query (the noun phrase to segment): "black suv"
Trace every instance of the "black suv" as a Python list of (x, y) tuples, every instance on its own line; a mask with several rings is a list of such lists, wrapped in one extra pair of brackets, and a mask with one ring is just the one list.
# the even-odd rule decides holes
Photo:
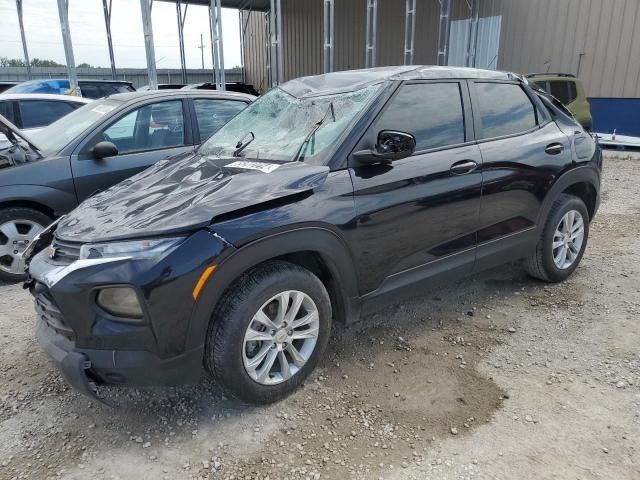
[(165, 161), (91, 198), (50, 228), (34, 243), (28, 284), (38, 312), (37, 338), (73, 386), (93, 396), (96, 384), (173, 385), (196, 381), (205, 369), (229, 392), (251, 403), (273, 402), (292, 391), (315, 368), (327, 343), (332, 321), (351, 322), (382, 305), (435, 284), (520, 258), (534, 277), (551, 282), (563, 281), (576, 269), (585, 250), (591, 221), (599, 205), (601, 154), (596, 142), (580, 125), (514, 74), (468, 69), (410, 66), (343, 72), (293, 80), (271, 90), (224, 126), (195, 152), (178, 161)]

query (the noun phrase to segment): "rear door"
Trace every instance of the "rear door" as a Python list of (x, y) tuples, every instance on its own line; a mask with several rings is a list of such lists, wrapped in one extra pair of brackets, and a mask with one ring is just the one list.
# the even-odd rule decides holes
[[(127, 109), (105, 125), (101, 126), (91, 138), (78, 147), (78, 153), (72, 157), (72, 167), (78, 200), (81, 201), (95, 192), (103, 190), (139, 172), (164, 158), (193, 148), (190, 119), (186, 114), (187, 108), (183, 99), (173, 98), (147, 102)], [(118, 148), (118, 155), (97, 160), (92, 156), (91, 149), (99, 141), (110, 141)]]
[(376, 296), (417, 281), (448, 273), (461, 275), (471, 271), (475, 256), (475, 235), (478, 219), (482, 178), (480, 171), (481, 158), (478, 146), (474, 143), (472, 118), (467, 85), (464, 81), (408, 82), (400, 86), (358, 145), (356, 151), (374, 147), (379, 130), (393, 130), (414, 134), (418, 148), (413, 156), (395, 161), (391, 164), (358, 165), (352, 157), (350, 165), (357, 219), (355, 226), (359, 248), (356, 253), (362, 293)]
[(551, 119), (539, 100), (518, 82), (490, 81), (470, 81), (477, 133), (482, 159), (482, 199), (479, 218), (477, 260), (477, 268), (481, 269), (526, 256), (537, 241), (535, 230), (542, 202), (553, 180), (570, 166), (572, 159), (569, 139)]

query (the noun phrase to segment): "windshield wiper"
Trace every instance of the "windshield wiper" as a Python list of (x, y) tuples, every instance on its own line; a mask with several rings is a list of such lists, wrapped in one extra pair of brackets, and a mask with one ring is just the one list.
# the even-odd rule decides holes
[(336, 121), (335, 116), (335, 112), (333, 102), (331, 102), (325, 114), (313, 127), (307, 135), (292, 159), (292, 161), (298, 161), (302, 152), (306, 145), (324, 123), (331, 113), (333, 123)]
[[(241, 152), (250, 144), (255, 140), (255, 136), (253, 132), (248, 132), (247, 134), (242, 137), (241, 138), (237, 143), (235, 148), (236, 148), (232, 155), (235, 157), (239, 157)], [(249, 136), (252, 137), (247, 140), (244, 140)]]

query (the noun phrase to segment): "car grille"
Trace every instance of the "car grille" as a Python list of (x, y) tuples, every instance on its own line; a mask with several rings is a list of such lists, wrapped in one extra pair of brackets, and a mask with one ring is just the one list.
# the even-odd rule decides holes
[(38, 317), (46, 323), (58, 333), (61, 334), (70, 339), (74, 339), (74, 331), (66, 325), (64, 319), (63, 315), (48, 291), (48, 289), (42, 283), (38, 283), (32, 287), (32, 293), (34, 296), (35, 309)]
[(57, 262), (65, 263), (66, 264), (71, 263), (79, 259), (80, 255), (80, 249), (82, 245), (78, 243), (62, 241), (56, 238), (54, 238), (52, 245), (55, 252), (53, 259)]

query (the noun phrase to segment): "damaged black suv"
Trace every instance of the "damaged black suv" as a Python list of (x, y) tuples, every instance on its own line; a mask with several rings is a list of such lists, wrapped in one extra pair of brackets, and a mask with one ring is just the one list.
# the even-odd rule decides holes
[(93, 396), (97, 385), (175, 385), (198, 381), (204, 369), (233, 395), (252, 403), (272, 402), (291, 392), (316, 367), (329, 338), (332, 321), (350, 322), (406, 294), (421, 293), (425, 287), (522, 258), (530, 275), (552, 283), (566, 279), (577, 267), (586, 248), (590, 222), (599, 206), (601, 154), (595, 140), (540, 92), (534, 92), (523, 78), (513, 74), (469, 69), (410, 66), (343, 72), (293, 80), (271, 90), (227, 124), (196, 151), (161, 163), (91, 198), (43, 232), (27, 251), (29, 281), (38, 314), (37, 337), (72, 386)]

